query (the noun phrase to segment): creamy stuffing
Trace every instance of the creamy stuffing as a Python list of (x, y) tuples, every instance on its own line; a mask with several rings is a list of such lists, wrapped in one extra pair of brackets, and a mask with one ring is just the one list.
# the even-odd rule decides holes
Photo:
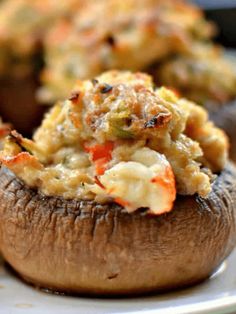
[(196, 193), (205, 198), (211, 192), (211, 185), (217, 173), (223, 169), (227, 158), (228, 143), (225, 134), (211, 123), (204, 109), (184, 99), (180, 99), (172, 92), (164, 88), (155, 88), (150, 76), (140, 73), (109, 71), (91, 80), (78, 81), (69, 99), (61, 103), (57, 103), (50, 111), (34, 135), (34, 140), (25, 139), (15, 132), (8, 137), (1, 155), (1, 161), (29, 186), (36, 187), (43, 193), (47, 195), (57, 195), (65, 198), (88, 199), (101, 203), (108, 202), (115, 202), (126, 208), (129, 213), (141, 208), (148, 208), (150, 213), (159, 214), (170, 211), (173, 207), (176, 194), (191, 195)]

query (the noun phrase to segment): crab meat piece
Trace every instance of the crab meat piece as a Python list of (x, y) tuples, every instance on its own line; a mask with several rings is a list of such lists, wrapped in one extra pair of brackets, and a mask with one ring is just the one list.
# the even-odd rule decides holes
[(99, 195), (110, 196), (114, 198), (114, 201), (125, 207), (128, 212), (132, 212), (141, 207), (148, 208), (150, 213), (155, 214), (161, 214), (170, 211), (173, 207), (173, 203), (176, 197), (176, 192), (174, 175), (171, 166), (165, 157), (155, 151), (145, 147), (138, 150), (131, 156), (131, 160), (127, 162), (120, 162), (111, 168), (105, 171), (104, 175), (99, 177), (100, 185), (95, 184), (90, 190)]

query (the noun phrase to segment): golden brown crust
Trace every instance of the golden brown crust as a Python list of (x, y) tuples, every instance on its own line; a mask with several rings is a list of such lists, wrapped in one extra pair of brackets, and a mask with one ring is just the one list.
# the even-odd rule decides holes
[(208, 277), (219, 265), (231, 251), (235, 244), (235, 216), (236, 186), (235, 181), (236, 171), (233, 165), (229, 163), (214, 184), (213, 191), (207, 199), (196, 197), (178, 197), (173, 212), (159, 216), (151, 216), (141, 211), (128, 215), (120, 206), (113, 204), (102, 206), (93, 202), (66, 200), (54, 197), (46, 197), (28, 188), (3, 166), (0, 173), (0, 248), (5, 258), (14, 269), (31, 283), (58, 291), (74, 293), (103, 294), (131, 294), (170, 289), (195, 283)]

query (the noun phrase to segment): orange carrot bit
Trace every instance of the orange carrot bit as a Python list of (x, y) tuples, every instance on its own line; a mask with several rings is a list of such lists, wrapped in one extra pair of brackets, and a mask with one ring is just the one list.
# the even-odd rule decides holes
[(95, 184), (96, 184), (100, 187), (105, 190), (105, 187), (101, 182), (97, 176), (95, 176), (94, 179)]
[(107, 163), (112, 159), (112, 151), (114, 147), (114, 143), (110, 141), (108, 141), (103, 144), (97, 144), (89, 146), (88, 147), (85, 143), (84, 148), (84, 150), (90, 154), (93, 162), (95, 163), (95, 170), (97, 175), (103, 175), (107, 167)]
[(111, 160), (112, 156), (111, 155), (114, 148), (114, 143), (110, 141), (108, 141), (103, 144), (97, 144), (90, 146), (84, 146), (85, 151), (91, 154), (93, 162), (101, 158), (105, 158), (107, 162)]
[(114, 200), (115, 202), (123, 207), (130, 207), (131, 206), (130, 202), (129, 202), (118, 197), (114, 198)]

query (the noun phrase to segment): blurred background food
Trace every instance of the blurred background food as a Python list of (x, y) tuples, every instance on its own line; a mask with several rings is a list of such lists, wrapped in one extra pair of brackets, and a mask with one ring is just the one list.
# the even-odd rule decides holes
[[(78, 79), (92, 78), (102, 72), (113, 68), (146, 71), (154, 75), (155, 81), (158, 85), (164, 85), (176, 90), (180, 94), (203, 105), (207, 103), (224, 104), (236, 97), (236, 73), (234, 61), (226, 57), (224, 49), (213, 42), (213, 38), (217, 35), (217, 29), (213, 23), (206, 20), (201, 9), (189, 1), (179, 0), (108, 0), (88, 1), (76, 0), (59, 1), (53, 0), (1, 0), (0, 8), (0, 114), (5, 121), (11, 121), (18, 130), (27, 135), (38, 125), (46, 108), (43, 104), (51, 104), (56, 101), (68, 97), (69, 92)], [(208, 15), (212, 12), (213, 1), (201, 1), (197, 4), (203, 5)], [(215, 3), (214, 10), (219, 10)]]
[(201, 12), (194, 7), (181, 1), (175, 1), (171, 0), (165, 1), (156, 0), (140, 1), (129, 0), (124, 2), (115, 0), (107, 2), (97, 2), (86, 6), (77, 13), (70, 22), (59, 20), (47, 35), (45, 43), (45, 58), (46, 66), (42, 79), (45, 85), (43, 98), (53, 99), (65, 96), (68, 91), (73, 84), (76, 78), (91, 78), (103, 71), (112, 68), (136, 70), (145, 70), (157, 62), (163, 61), (172, 54), (183, 54), (188, 53), (195, 42), (204, 41), (213, 34), (214, 28), (204, 20)]
[(0, 69), (2, 74), (6, 76), (12, 76), (21, 77), (32, 71), (35, 67), (40, 66), (37, 62), (40, 51), (43, 45), (44, 37), (52, 25), (61, 18), (65, 17), (69, 18), (73, 11), (78, 9), (83, 1), (79, 0), (68, 0), (64, 1), (46, 0), (42, 1), (38, 0), (3, 0), (0, 9), (0, 40), (1, 48), (0, 52), (1, 56), (1, 65)]
[(43, 41), (46, 34), (55, 21), (65, 16), (69, 17), (72, 11), (77, 9), (83, 1), (77, 0), (60, 1), (48, 0), (43, 1), (37, 0), (2, 0), (0, 6), (0, 103), (0, 114), (5, 121), (12, 121), (15, 127), (25, 134), (31, 133), (34, 127), (39, 124), (43, 115), (45, 108), (39, 104), (36, 98), (36, 91), (40, 84), (39, 75), (44, 63), (43, 51), (44, 47)]

